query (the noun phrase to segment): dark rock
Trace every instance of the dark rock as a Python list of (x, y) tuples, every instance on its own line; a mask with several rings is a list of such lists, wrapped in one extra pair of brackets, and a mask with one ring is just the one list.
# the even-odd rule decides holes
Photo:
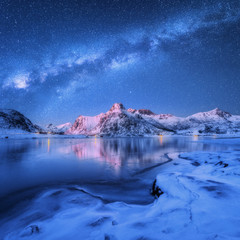
[(217, 187), (215, 186), (204, 186), (203, 188), (210, 192), (218, 190), (217, 189)]
[(38, 234), (40, 231), (39, 227), (36, 225), (31, 225), (27, 227), (23, 230), (23, 231), (21, 235), (23, 237), (30, 236), (34, 234)]
[(146, 115), (154, 115), (156, 114), (151, 111), (152, 110), (145, 109), (140, 109), (137, 111), (141, 114)]
[(103, 223), (107, 221), (110, 217), (103, 217), (94, 222), (90, 224), (90, 226), (94, 227), (102, 225)]
[(196, 162), (190, 163), (194, 166), (200, 166), (200, 163), (199, 163), (195, 161)]
[(156, 185), (156, 178), (153, 183), (151, 191), (151, 195), (154, 195), (152, 196), (159, 198), (164, 192), (159, 188), (160, 187)]
[(39, 227), (36, 225), (32, 225), (30, 226), (32, 234), (35, 233), (39, 233)]
[(118, 222), (114, 220), (113, 219), (112, 224), (113, 226), (118, 225)]
[(224, 162), (220, 161), (214, 165), (218, 166), (216, 165), (222, 165), (223, 163)]
[(225, 162), (223, 166), (224, 168), (228, 167), (228, 164), (226, 163)]
[(109, 235), (105, 234), (104, 239), (105, 240), (110, 240), (111, 239)]
[(224, 167), (224, 168), (228, 167), (229, 164), (225, 163), (222, 162), (224, 161), (220, 161), (214, 165), (217, 165), (215, 166), (219, 165)]

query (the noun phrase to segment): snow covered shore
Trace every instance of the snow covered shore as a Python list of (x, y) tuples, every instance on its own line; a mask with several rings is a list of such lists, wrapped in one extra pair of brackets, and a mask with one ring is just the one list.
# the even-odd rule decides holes
[(22, 131), (15, 132), (17, 131), (11, 131), (9, 130), (5, 132), (0, 132), (0, 139), (28, 139), (45, 138), (85, 138), (88, 136), (82, 135), (68, 135), (50, 134), (44, 134), (30, 133)]
[[(151, 204), (142, 205), (127, 204), (123, 202), (111, 202), (104, 198), (78, 186), (60, 187), (53, 189), (47, 189), (29, 201), (15, 212), (15, 209), (0, 220), (0, 239), (47, 239), (55, 240), (64, 239), (145, 239), (193, 239), (197, 240), (214, 239), (240, 239), (239, 227), (240, 223), (240, 139), (233, 139), (231, 143), (236, 144), (235, 150), (218, 152), (193, 152), (169, 154), (171, 161), (153, 170), (156, 175), (156, 181), (155, 190), (164, 193)], [(219, 143), (229, 141), (218, 139)], [(138, 176), (144, 178), (146, 172)]]

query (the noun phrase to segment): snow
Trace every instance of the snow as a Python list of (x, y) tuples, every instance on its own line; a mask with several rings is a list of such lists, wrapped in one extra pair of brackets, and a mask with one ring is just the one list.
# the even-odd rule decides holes
[(240, 134), (240, 116), (234, 116), (217, 108), (207, 112), (201, 112), (184, 118), (175, 116), (170, 114), (156, 114), (147, 109), (141, 109), (137, 110), (131, 108), (127, 109), (120, 103), (115, 103), (108, 112), (94, 117), (84, 116), (80, 116), (75, 122), (74, 126), (66, 133), (71, 134), (80, 134), (103, 136), (152, 136), (162, 134), (194, 135), (232, 134)]
[(5, 131), (1, 129), (0, 130), (0, 139), (6, 138), (11, 139), (25, 139), (48, 138), (86, 138), (86, 135), (77, 134), (75, 135), (67, 135), (49, 134), (44, 134), (30, 133), (28, 132), (15, 129), (11, 130), (8, 129)]
[(67, 130), (72, 127), (72, 125), (69, 121), (68, 123), (62, 124), (57, 126), (57, 128), (61, 131), (65, 132)]
[(104, 114), (99, 114), (99, 115), (91, 117), (92, 116), (79, 116), (76, 120), (72, 127), (68, 129), (65, 133), (68, 134), (87, 134), (91, 132), (99, 123), (100, 121), (104, 116)]
[[(153, 136), (165, 134), (192, 135), (202, 135), (225, 134), (240, 135), (240, 116), (230, 114), (217, 108), (207, 112), (202, 112), (194, 114), (185, 118), (179, 117), (169, 114), (156, 114), (147, 109), (127, 109), (120, 103), (115, 103), (108, 112), (100, 114), (96, 116), (86, 116), (80, 115), (76, 120), (74, 124), (68, 123), (56, 126), (49, 124), (46, 129), (45, 132), (50, 132), (60, 134), (76, 135), (81, 134), (91, 136), (95, 135), (100, 136), (119, 136), (123, 137), (130, 136)], [(39, 126), (32, 124), (30, 120), (17, 111), (11, 110), (0, 110), (0, 129), (5, 129), (5, 134), (7, 129), (18, 129), (30, 132), (44, 132)]]
[(56, 126), (52, 124), (48, 124), (45, 128), (46, 133), (47, 132), (56, 133), (63, 133), (70, 129), (72, 126), (73, 125), (69, 122), (64, 124), (58, 125)]
[(121, 112), (122, 110), (126, 110), (123, 105), (122, 103), (114, 103), (110, 110), (109, 109), (108, 113), (111, 112)]
[(22, 132), (22, 131), (29, 132), (35, 132), (39, 130), (40, 128), (39, 126), (35, 125), (27, 118), (22, 114), (19, 112), (15, 110), (9, 109), (0, 109), (0, 132), (6, 132), (7, 130), (14, 131), (14, 130)]
[(204, 121), (209, 120), (207, 121), (214, 120), (219, 120), (225, 118), (223, 119), (231, 117), (231, 114), (228, 113), (223, 111), (218, 108), (216, 108), (212, 110), (207, 112), (202, 112), (194, 114), (186, 118), (191, 119), (195, 119), (199, 121)]
[(3, 136), (7, 135), (5, 136), (9, 135), (13, 135), (26, 134), (26, 135), (30, 134), (32, 134), (28, 132), (21, 129), (15, 129), (17, 128), (11, 129), (0, 128), (0, 136), (5, 135)]
[(97, 123), (98, 125), (100, 119), (102, 115), (98, 115), (98, 116), (91, 117), (89, 116), (85, 117), (85, 126), (86, 130), (90, 130), (97, 126)]
[[(77, 118), (71, 129), (66, 132), (66, 134), (85, 134), (91, 136), (95, 135), (100, 136), (116, 136), (120, 137), (133, 136), (152, 136), (160, 134), (169, 134), (169, 132), (164, 129), (162, 129), (160, 125), (157, 121), (153, 120), (147, 120), (142, 117), (138, 112), (134, 113), (131, 109), (126, 110), (121, 103), (115, 103), (108, 112), (98, 115), (94, 117), (85, 116), (81, 116)], [(149, 113), (149, 110), (138, 110), (145, 113)]]
[[(0, 239), (8, 240), (15, 239), (33, 240), (44, 239), (48, 240), (67, 239), (73, 240), (78, 239), (162, 239), (204, 240), (209, 239), (240, 239), (239, 227), (240, 223), (240, 207), (239, 203), (240, 195), (240, 139), (230, 139), (237, 147), (232, 151), (210, 152), (188, 152), (167, 154), (173, 160), (153, 170), (158, 172), (156, 176), (156, 184), (164, 193), (151, 204), (143, 205), (127, 204), (123, 202), (108, 202), (100, 196), (88, 192), (88, 190), (75, 185), (67, 187), (58, 187), (45, 190), (32, 199), (28, 201), (26, 207), (22, 206), (21, 212), (14, 213), (14, 211), (0, 221)], [(228, 143), (228, 139), (217, 139), (216, 144)], [(138, 176), (144, 178), (147, 173), (143, 173)]]

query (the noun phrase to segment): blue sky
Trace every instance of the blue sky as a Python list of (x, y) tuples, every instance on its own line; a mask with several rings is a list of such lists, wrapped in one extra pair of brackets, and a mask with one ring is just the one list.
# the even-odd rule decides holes
[(73, 122), (78, 115), (94, 115), (108, 110), (114, 102), (121, 102), (128, 108), (148, 108), (157, 113), (170, 113), (180, 116), (185, 116), (196, 112), (209, 110), (218, 107), (235, 114), (240, 114), (240, 9), (240, 1), (166, 1), (162, 0), (102, 1), (61, 1), (33, 1), (19, 0), (17, 1), (0, 1), (1, 16), (0, 27), (1, 54), (0, 59), (0, 79), (1, 108), (12, 108), (18, 110), (27, 116), (35, 123), (39, 124)]

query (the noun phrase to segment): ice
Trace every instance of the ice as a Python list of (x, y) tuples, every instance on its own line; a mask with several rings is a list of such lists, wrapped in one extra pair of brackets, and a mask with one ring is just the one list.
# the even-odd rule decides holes
[[(25, 206), (15, 212), (15, 210), (0, 219), (0, 239), (34, 239), (49, 239), (53, 240), (62, 239), (155, 239), (193, 239), (197, 240), (214, 239), (240, 239), (240, 207), (239, 203), (240, 195), (240, 149), (230, 151), (204, 152), (199, 151), (195, 152), (175, 153), (168, 155), (171, 161), (154, 169), (154, 172), (159, 172), (156, 176), (156, 184), (164, 193), (152, 203), (145, 205), (128, 204), (123, 202), (105, 202), (100, 196), (88, 193), (87, 188), (83, 191), (79, 186), (59, 187), (44, 190), (32, 199), (27, 201)], [(138, 176), (144, 178), (147, 173), (145, 172)], [(239, 139), (234, 142), (239, 145)], [(229, 141), (225, 139), (223, 143)]]

